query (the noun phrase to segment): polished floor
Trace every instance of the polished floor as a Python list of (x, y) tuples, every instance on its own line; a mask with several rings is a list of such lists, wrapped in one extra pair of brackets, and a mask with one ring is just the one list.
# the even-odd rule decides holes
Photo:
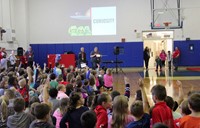
[(185, 98), (187, 98), (187, 93), (191, 90), (199, 90), (200, 92), (200, 72), (196, 71), (189, 71), (182, 69), (184, 70), (174, 71), (169, 71), (168, 69), (164, 69), (166, 70), (156, 72), (155, 69), (150, 69), (147, 71), (140, 70), (136, 71), (130, 68), (131, 69), (126, 69), (124, 72), (126, 73), (119, 72), (118, 74), (116, 73), (113, 74), (114, 82), (114, 90), (118, 90), (121, 94), (124, 94), (125, 90), (124, 77), (125, 76), (129, 79), (130, 85), (130, 92), (131, 96), (130, 101), (131, 103), (134, 99), (135, 93), (139, 88), (137, 84), (138, 79), (140, 78), (144, 79), (144, 83), (146, 88), (147, 95), (149, 99), (150, 104), (153, 105), (153, 103), (151, 99), (151, 95), (150, 91), (152, 87), (153, 86), (157, 84), (161, 84), (165, 86), (167, 91), (167, 95), (171, 96), (176, 100), (178, 97), (179, 92), (178, 87), (176, 84), (176, 81), (179, 80), (182, 82), (182, 85), (184, 93)]

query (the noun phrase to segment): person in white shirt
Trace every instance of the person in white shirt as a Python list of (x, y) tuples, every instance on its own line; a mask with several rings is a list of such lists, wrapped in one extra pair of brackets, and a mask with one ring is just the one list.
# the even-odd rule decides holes
[(172, 56), (170, 51), (168, 51), (167, 58), (169, 70), (171, 70), (171, 68)]
[(8, 58), (8, 59), (10, 62), (10, 66), (12, 66), (15, 70), (16, 62), (17, 58), (15, 56), (14, 51), (12, 51)]

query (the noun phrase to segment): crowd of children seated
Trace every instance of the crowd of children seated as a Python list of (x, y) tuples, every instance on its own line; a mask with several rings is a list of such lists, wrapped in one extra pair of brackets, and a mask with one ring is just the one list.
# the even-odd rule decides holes
[[(87, 67), (83, 69), (75, 69), (71, 66), (68, 68), (61, 67), (57, 62), (55, 70), (48, 69), (45, 64), (43, 69), (38, 65), (33, 64), (32, 68), (28, 67), (25, 69), (20, 67), (9, 67), (6, 69), (3, 67), (0, 68), (0, 127), (3, 128), (78, 128), (158, 128), (200, 128), (200, 92), (191, 92), (185, 100), (183, 100), (183, 96), (182, 83), (178, 80), (176, 84), (179, 86), (179, 101), (174, 101), (173, 97), (167, 96), (165, 86), (159, 84), (152, 87), (151, 92), (155, 105), (150, 107), (147, 97), (144, 83), (142, 79), (138, 79), (138, 86), (140, 90), (136, 90), (136, 97), (130, 107), (129, 105), (130, 89), (129, 80), (126, 76), (124, 79), (124, 84), (125, 94), (121, 94), (113, 88), (113, 78), (111, 70), (104, 71), (103, 69), (92, 70)], [(180, 108), (180, 113), (177, 112), (177, 108)]]

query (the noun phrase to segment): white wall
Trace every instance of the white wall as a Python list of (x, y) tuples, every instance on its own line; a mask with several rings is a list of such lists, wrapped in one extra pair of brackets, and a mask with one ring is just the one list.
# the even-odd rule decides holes
[(12, 41), (12, 31), (10, 30), (14, 29), (14, 23), (13, 16), (14, 18), (13, 11), (13, 0), (0, 0), (0, 25), (5, 31), (6, 29), (6, 33), (3, 34), (3, 40), (0, 40), (0, 47), (3, 47), (7, 49), (8, 50), (12, 50), (17, 48), (18, 46), (18, 44), (16, 42), (12, 43), (8, 43), (8, 41)]
[[(66, 35), (68, 30), (67, 25), (68, 23), (67, 18), (68, 10), (72, 9), (76, 9), (86, 5), (85, 0), (73, 0), (73, 5), (71, 0), (0, 0), (0, 8), (2, 1), (6, 4), (3, 5), (3, 10), (7, 10), (8, 6), (6, 1), (11, 1), (11, 21), (7, 22), (3, 21), (1, 18), (8, 19), (7, 14), (2, 14), (0, 9), (0, 22), (2, 25), (2, 22), (9, 24), (16, 30), (16, 38), (20, 46), (27, 48), (29, 43), (70, 43), (93, 42), (118, 42), (122, 40), (120, 39), (125, 37), (126, 41), (140, 41), (142, 40), (140, 36), (143, 30), (150, 30), (151, 17), (150, 0), (103, 0), (99, 1), (95, 0), (90, 1), (90, 5), (95, 5), (101, 6), (103, 2), (110, 5), (115, 4), (117, 8), (117, 36), (97, 36), (93, 37), (89, 36), (85, 37), (71, 37)], [(200, 39), (200, 17), (200, 0), (194, 0), (190, 1), (188, 0), (181, 0), (181, 6), (183, 9), (183, 14), (184, 24), (183, 29), (175, 30), (175, 40), (185, 40), (186, 37), (190, 37), (192, 39)], [(134, 31), (137, 30), (137, 32)]]
[(184, 24), (183, 33), (184, 31), (184, 38), (190, 37), (192, 39), (200, 39), (200, 1), (198, 0), (183, 0), (182, 3), (183, 12)]
[(14, 8), (13, 6), (14, 13), (13, 11), (14, 15), (14, 19), (16, 34), (16, 39), (20, 47), (24, 47), (22, 48), (27, 49), (30, 39), (29, 41), (29, 26), (30, 28), (29, 23), (29, 11), (28, 6), (29, 8), (28, 1), (29, 0), (13, 0), (13, 2)]

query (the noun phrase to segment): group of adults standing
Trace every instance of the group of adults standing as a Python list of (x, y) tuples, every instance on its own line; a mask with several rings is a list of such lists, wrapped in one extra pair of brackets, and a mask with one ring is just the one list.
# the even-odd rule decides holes
[(8, 55), (5, 48), (1, 48), (0, 46), (0, 66), (1, 70), (3, 68), (7, 69), (9, 67), (7, 66), (12, 67), (13, 67), (14, 70), (17, 64), (17, 62), (18, 58), (20, 62), (22, 67), (30, 66), (34, 65), (33, 64), (34, 53), (31, 47), (29, 47), (27, 51), (21, 56), (17, 56), (19, 57), (17, 58), (14, 50), (13, 49), (9, 55)]
[[(98, 49), (98, 47), (94, 47), (94, 49), (95, 50), (91, 51), (90, 56), (93, 70), (94, 69), (95, 69), (100, 66), (101, 59), (101, 55)], [(84, 47), (82, 47), (81, 46), (80, 51), (78, 55), (78, 66), (81, 67), (81, 64), (85, 63), (86, 65), (88, 63), (86, 59), (86, 54), (84, 50)]]
[[(167, 55), (163, 49), (159, 55), (160, 56), (156, 56), (155, 62), (156, 60), (156, 71), (158, 71), (158, 66), (160, 66), (160, 70), (162, 71), (162, 67), (165, 66), (165, 61), (167, 60), (169, 68), (170, 71), (171, 69), (171, 65), (173, 64), (171, 64), (173, 61), (174, 69), (175, 70), (177, 71), (178, 69), (178, 63), (180, 56), (180, 51), (177, 46), (176, 48), (175, 46), (175, 49), (173, 53), (172, 52), (172, 56), (170, 51), (169, 50)], [(150, 52), (152, 51), (147, 47), (145, 47), (143, 54), (144, 61), (145, 63), (145, 67), (147, 71), (149, 67)]]

